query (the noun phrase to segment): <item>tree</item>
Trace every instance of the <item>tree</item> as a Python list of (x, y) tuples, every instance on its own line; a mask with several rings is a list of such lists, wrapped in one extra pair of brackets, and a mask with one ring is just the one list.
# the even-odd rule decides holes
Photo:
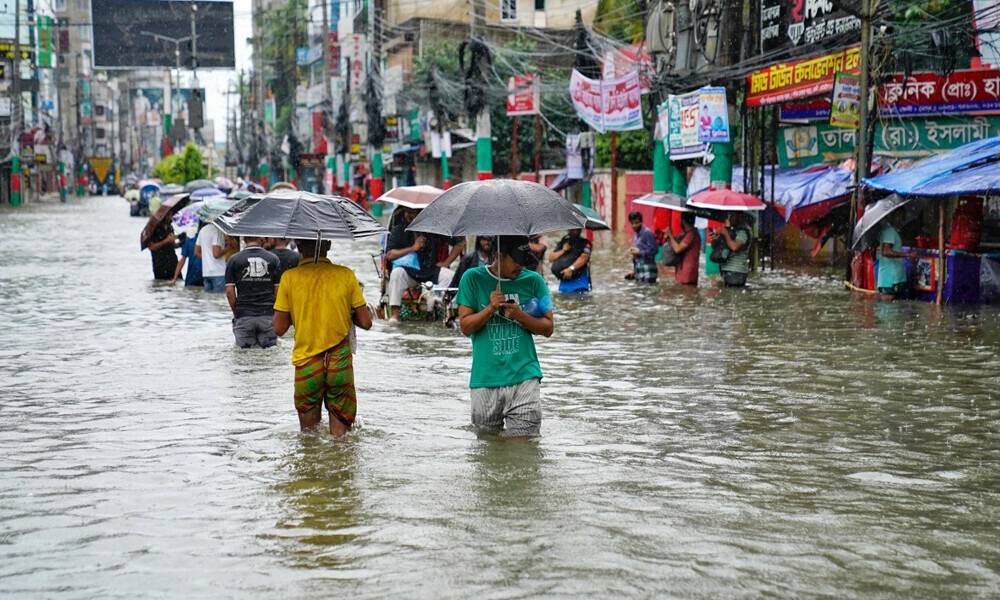
[(168, 156), (155, 165), (152, 172), (153, 176), (161, 179), (166, 183), (184, 184), (188, 182), (206, 177), (206, 170), (202, 162), (202, 155), (195, 145), (189, 142), (182, 153)]

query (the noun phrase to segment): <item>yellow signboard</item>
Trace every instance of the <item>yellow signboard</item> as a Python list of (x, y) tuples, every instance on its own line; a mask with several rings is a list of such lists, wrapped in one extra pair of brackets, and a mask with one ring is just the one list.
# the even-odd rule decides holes
[(91, 157), (89, 161), (99, 182), (104, 182), (107, 176), (113, 162), (113, 158), (107, 157)]

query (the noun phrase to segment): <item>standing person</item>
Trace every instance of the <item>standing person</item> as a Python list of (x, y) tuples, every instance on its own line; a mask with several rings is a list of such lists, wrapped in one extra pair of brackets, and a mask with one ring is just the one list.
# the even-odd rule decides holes
[(346, 267), (332, 264), (325, 256), (330, 247), (330, 241), (323, 241), (320, 246), (321, 256), (316, 260), (317, 240), (298, 240), (297, 245), (305, 257), (297, 267), (283, 273), (274, 305), (274, 332), (279, 336), (284, 335), (291, 325), (295, 326), (292, 362), (295, 367), (294, 402), (302, 430), (312, 428), (320, 422), (324, 403), (329, 413), (329, 429), (332, 436), (341, 437), (349, 431), (356, 417), (357, 407), (352, 354), (349, 338), (352, 323), (365, 330), (372, 327), (371, 315), (354, 272)]
[(498, 254), (494, 264), (471, 268), (461, 280), (457, 297), (460, 325), (463, 334), (471, 337), (473, 358), (470, 378), (472, 423), (481, 429), (501, 432), (508, 437), (525, 437), (539, 434), (541, 421), (540, 384), (542, 375), (535, 348), (533, 335), (551, 336), (554, 330), (552, 304), (548, 289), (542, 277), (533, 270), (537, 259), (530, 249), (528, 238), (521, 236), (501, 236), (498, 240)]
[(222, 231), (210, 224), (203, 227), (199, 233), (195, 250), (195, 254), (202, 262), (203, 283), (204, 291), (208, 293), (223, 293), (225, 289), (225, 277), (226, 267), (225, 250)]
[(651, 229), (643, 225), (643, 218), (641, 212), (634, 211), (627, 216), (635, 236), (634, 245), (629, 249), (633, 262), (633, 267), (630, 273), (626, 275), (626, 279), (638, 281), (644, 283), (655, 283), (657, 279), (656, 255), (659, 249), (654, 233)]
[(674, 236), (669, 227), (666, 232), (667, 240), (675, 254), (682, 256), (681, 261), (675, 268), (674, 279), (677, 284), (697, 286), (701, 243), (701, 238), (694, 226), (696, 217), (691, 213), (685, 213), (681, 215), (682, 233), (679, 239)]
[(592, 250), (592, 244), (588, 239), (582, 236), (582, 229), (571, 229), (557, 244), (555, 250), (550, 253), (549, 259), (552, 264), (552, 272), (559, 280), (559, 291), (565, 293), (584, 292), (591, 290), (591, 283), (589, 273), (589, 260)]
[(175, 250), (179, 242), (173, 231), (171, 220), (174, 212), (172, 211), (150, 234), (148, 247), (151, 253), (152, 267), (155, 280), (170, 281), (174, 274), (178, 263), (177, 255)]
[(187, 263), (187, 269), (185, 273), (185, 287), (203, 287), (202, 263), (200, 258), (195, 255), (195, 249), (197, 245), (197, 240), (198, 234), (193, 237), (186, 237), (181, 244), (181, 257), (176, 267), (173, 277), (167, 285), (174, 286), (179, 277), (183, 268)]
[(407, 231), (406, 228), (419, 213), (417, 209), (404, 208), (403, 216), (389, 234), (386, 246), (386, 259), (389, 263), (412, 252), (416, 255), (416, 266), (393, 267), (391, 271), (388, 286), (390, 313), (390, 321), (399, 323), (399, 311), (404, 291), (420, 283), (432, 282), (439, 287), (447, 287), (454, 278), (454, 271), (448, 268), (463, 251), (465, 245), (453, 238), (451, 242), (453, 246), (447, 258), (441, 259), (449, 240), (441, 236), (431, 235)]
[(902, 240), (898, 228), (901, 224), (901, 213), (897, 211), (889, 216), (880, 233), (878, 253), (878, 270), (876, 286), (882, 300), (891, 301), (901, 297), (908, 297), (910, 289), (903, 259), (908, 258), (915, 259), (919, 255), (915, 250), (907, 253), (902, 252)]
[(750, 270), (749, 250), (753, 235), (744, 212), (729, 211), (726, 221), (726, 226), (713, 232), (712, 245), (723, 244), (730, 250), (729, 257), (719, 265), (725, 287), (744, 287)]
[(302, 256), (299, 252), (288, 247), (291, 240), (288, 238), (271, 238), (271, 247), (268, 249), (280, 260), (279, 281), (282, 273), (298, 265), (302, 258)]
[(451, 288), (457, 288), (464, 273), (470, 269), (475, 267), (488, 265), (495, 260), (495, 253), (493, 244), (494, 236), (477, 236), (475, 240), (475, 245), (474, 249), (468, 252), (462, 259), (449, 286)]
[(232, 325), (236, 345), (242, 348), (250, 348), (256, 346), (268, 348), (276, 345), (276, 337), (273, 324), (273, 309), (279, 278), (280, 263), (278, 257), (262, 247), (263, 237), (244, 237), (246, 248), (234, 255), (227, 261), (225, 273), (226, 293), (227, 299), (234, 316)]
[(533, 235), (529, 237), (529, 244), (532, 251), (538, 260), (538, 263), (535, 268), (536, 272), (537, 272), (544, 277), (544, 261), (545, 255), (548, 249), (547, 244), (542, 235)]

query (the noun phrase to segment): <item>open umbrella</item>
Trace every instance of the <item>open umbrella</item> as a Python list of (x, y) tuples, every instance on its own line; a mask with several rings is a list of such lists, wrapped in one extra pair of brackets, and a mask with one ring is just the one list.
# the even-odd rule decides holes
[(199, 211), (205, 204), (202, 202), (191, 202), (185, 206), (176, 210), (171, 220), (174, 229), (176, 233), (184, 233), (190, 237), (192, 237), (197, 234), (200, 222)]
[(868, 206), (865, 212), (855, 225), (852, 237), (852, 250), (859, 250), (876, 244), (878, 236), (881, 230), (881, 223), (890, 215), (900, 210), (904, 211), (903, 222), (911, 220), (920, 214), (922, 207), (911, 197), (904, 197), (897, 194), (893, 194)]
[(180, 194), (185, 192), (184, 188), (185, 187), (175, 183), (171, 183), (164, 185), (161, 189), (161, 195), (171, 195)]
[(419, 185), (415, 186), (402, 186), (391, 189), (377, 199), (381, 202), (389, 202), (397, 205), (415, 209), (424, 209), (432, 202), (438, 198), (445, 190), (433, 186), (425, 185)]
[(292, 183), (284, 181), (280, 181), (271, 185), (269, 191), (284, 190), (296, 190), (297, 188)]
[(377, 220), (354, 202), (339, 196), (325, 196), (303, 191), (279, 190), (265, 194), (254, 195), (239, 201), (227, 211), (214, 220), (214, 224), (225, 234), (235, 236), (285, 237), (303, 239), (354, 239), (384, 233), (384, 228)]
[(666, 192), (651, 192), (633, 200), (633, 204), (637, 204), (681, 212), (689, 212), (707, 219), (721, 221), (725, 219), (725, 215), (717, 210), (692, 206), (686, 198), (677, 194)]
[(224, 192), (216, 188), (205, 187), (194, 191), (191, 194), (192, 200), (204, 200), (210, 198), (221, 198), (227, 196)]
[(235, 205), (239, 200), (222, 197), (211, 197), (199, 203), (198, 216), (202, 221), (209, 222), (213, 221)]
[(567, 229), (583, 229), (586, 223), (585, 215), (559, 194), (542, 185), (527, 181), (494, 179), (461, 183), (445, 192), (419, 214), (407, 228), (407, 230), (450, 236), (485, 235), (503, 235), (526, 236)]
[(166, 198), (162, 201), (160, 206), (154, 214), (150, 218), (140, 234), (140, 248), (144, 249), (148, 246), (150, 237), (153, 233), (173, 211), (183, 208), (189, 203), (190, 199), (188, 195), (177, 195)]
[(760, 199), (753, 195), (726, 189), (720, 190), (707, 190), (696, 194), (686, 202), (689, 206), (722, 211), (758, 211), (763, 210), (767, 207)]
[(590, 207), (574, 204), (573, 207), (581, 212), (585, 218), (585, 228), (589, 230), (609, 230), (610, 227), (597, 211)]
[(210, 180), (206, 179), (199, 179), (188, 182), (184, 186), (184, 190), (187, 192), (193, 192), (200, 189), (205, 188), (215, 188), (216, 186), (214, 182)]

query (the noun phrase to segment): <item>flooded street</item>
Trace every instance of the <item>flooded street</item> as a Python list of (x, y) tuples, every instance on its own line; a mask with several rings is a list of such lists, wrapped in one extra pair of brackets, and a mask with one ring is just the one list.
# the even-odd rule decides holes
[[(360, 424), (344, 443), (324, 433), (300, 434), (292, 402), (291, 335), (270, 352), (234, 349), (225, 297), (152, 282), (149, 252), (138, 252), (143, 219), (132, 218), (120, 197), (0, 207), (0, 298), (6, 317), (0, 345), (0, 590), (5, 598), (329, 598), (523, 598), (998, 597), (1000, 590), (1000, 313), (996, 307), (942, 307), (910, 302), (887, 304), (849, 295), (840, 285), (841, 269), (779, 270), (754, 278), (746, 291), (677, 288), (670, 281), (646, 288), (622, 280), (629, 266), (624, 238), (597, 237), (595, 292), (586, 298), (555, 297), (556, 333), (536, 342), (544, 374), (542, 438), (528, 445), (478, 437), (469, 424), (468, 381), (471, 344), (456, 331), (422, 323), (360, 331), (356, 366)], [(330, 258), (355, 269), (374, 303), (378, 287), (371, 257), (378, 241), (336, 242)]]

